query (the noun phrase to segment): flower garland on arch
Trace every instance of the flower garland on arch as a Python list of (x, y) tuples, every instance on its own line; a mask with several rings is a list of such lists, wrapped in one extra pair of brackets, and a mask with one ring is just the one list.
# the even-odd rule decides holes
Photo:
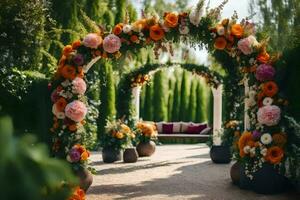
[(53, 138), (52, 150), (57, 157), (65, 158), (76, 168), (86, 166), (89, 153), (82, 145), (82, 135), (85, 123), (85, 117), (88, 111), (87, 101), (84, 95), (87, 86), (84, 75), (88, 70), (90, 61), (94, 59), (118, 59), (128, 51), (134, 52), (146, 45), (153, 45), (156, 56), (162, 51), (168, 51), (172, 54), (172, 43), (179, 42), (194, 46), (206, 47), (211, 53), (215, 51), (225, 51), (235, 62), (233, 67), (237, 67), (249, 78), (250, 90), (247, 96), (251, 126), (249, 132), (245, 132), (238, 141), (239, 152), (238, 157), (247, 164), (250, 170), (248, 174), (251, 178), (251, 173), (258, 169), (262, 163), (267, 162), (276, 165), (282, 164), (286, 156), (285, 149), (284, 140), (288, 137), (279, 122), (283, 111), (282, 107), (287, 103), (279, 95), (277, 85), (272, 74), (275, 74), (274, 66), (277, 56), (270, 56), (267, 50), (267, 41), (258, 42), (255, 36), (255, 29), (253, 24), (246, 20), (238, 24), (235, 16), (230, 19), (226, 19), (216, 24), (224, 3), (215, 9), (209, 10), (204, 17), (203, 12), (204, 1), (199, 1), (196, 7), (189, 13), (166, 12), (162, 20), (156, 15), (144, 18), (132, 23), (120, 23), (115, 26), (112, 32), (104, 32), (100, 30), (94, 33), (90, 33), (82, 39), (64, 47), (52, 85), (53, 89), (51, 97), (53, 104), (53, 126), (51, 130)]

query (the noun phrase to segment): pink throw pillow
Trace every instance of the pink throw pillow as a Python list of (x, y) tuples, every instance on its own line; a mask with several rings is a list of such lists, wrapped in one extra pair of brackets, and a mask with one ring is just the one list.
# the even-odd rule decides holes
[(203, 124), (199, 125), (192, 125), (188, 126), (188, 128), (186, 132), (188, 134), (200, 134), (206, 127), (207, 129), (207, 124)]

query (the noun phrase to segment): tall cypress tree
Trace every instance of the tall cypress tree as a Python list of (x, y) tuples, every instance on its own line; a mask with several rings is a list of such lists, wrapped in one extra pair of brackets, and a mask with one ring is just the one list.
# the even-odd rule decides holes
[(99, 109), (100, 115), (98, 119), (98, 139), (100, 139), (103, 134), (105, 130), (106, 120), (114, 117), (116, 113), (115, 106), (115, 87), (113, 75), (112, 66), (110, 62), (106, 61), (101, 67), (100, 72), (100, 89), (101, 87), (100, 98), (101, 103)]
[(151, 84), (147, 85), (146, 84), (145, 91), (146, 89), (145, 93), (144, 108), (144, 120), (154, 121), (153, 120), (153, 107), (152, 103), (153, 95), (153, 85)]
[(173, 102), (172, 109), (172, 121), (177, 122), (175, 121), (180, 121), (179, 115), (180, 105), (180, 95), (179, 82), (176, 82), (174, 86)]
[(174, 84), (172, 79), (169, 79), (168, 92), (169, 93), (168, 100), (168, 108), (167, 112), (168, 116), (168, 121), (172, 121), (172, 114), (173, 106), (174, 94), (173, 92)]
[(189, 95), (188, 76), (188, 72), (184, 71), (182, 75), (181, 88), (181, 92), (180, 109), (179, 114), (180, 112), (179, 119), (182, 121), (188, 121), (188, 113), (187, 115), (188, 107)]
[(213, 108), (214, 110), (213, 105), (213, 101), (214, 99), (212, 91), (210, 89), (209, 95), (207, 99), (208, 99), (207, 110), (207, 116), (208, 124), (212, 125), (213, 123)]
[(204, 95), (203, 86), (202, 87), (200, 80), (197, 85), (196, 92), (197, 105), (196, 110), (196, 114), (195, 121), (198, 122), (203, 122), (207, 120), (206, 117), (206, 112), (207, 108), (206, 107), (205, 100), (206, 100)]
[(190, 90), (189, 105), (187, 117), (188, 117), (189, 121), (195, 121), (196, 119), (197, 100), (196, 91), (197, 87), (197, 84), (194, 79), (192, 82), (192, 84)]
[(164, 81), (165, 80), (164, 73), (163, 71), (159, 71), (155, 74), (154, 78), (153, 93), (153, 117), (154, 121), (162, 121), (167, 120), (167, 109), (166, 98), (165, 91), (166, 93)]
[(117, 11), (115, 17), (115, 22), (117, 23), (124, 22), (124, 21), (126, 14), (126, 1), (128, 0), (120, 0), (116, 1), (116, 7)]
[(144, 114), (145, 108), (144, 110), (145, 102), (146, 90), (146, 86), (144, 86), (141, 88), (140, 99), (140, 118), (144, 119)]

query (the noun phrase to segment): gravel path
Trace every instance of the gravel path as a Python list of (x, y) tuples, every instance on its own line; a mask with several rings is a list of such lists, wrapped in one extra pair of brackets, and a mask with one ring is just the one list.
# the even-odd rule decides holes
[(267, 196), (256, 194), (250, 191), (241, 190), (237, 187), (231, 184), (229, 172), (231, 164), (213, 164), (210, 159), (208, 154), (209, 150), (207, 146), (203, 144), (195, 145), (168, 145), (158, 146), (154, 155), (149, 158), (139, 158), (138, 163), (127, 164), (120, 162), (112, 164), (104, 164), (100, 153), (93, 153), (92, 158), (93, 164), (98, 173), (94, 178), (94, 182), (88, 192), (87, 199), (90, 200), (134, 199), (143, 200), (183, 200), (187, 199), (200, 200), (276, 200), (292, 200), (300, 199), (296, 194), (287, 194)]

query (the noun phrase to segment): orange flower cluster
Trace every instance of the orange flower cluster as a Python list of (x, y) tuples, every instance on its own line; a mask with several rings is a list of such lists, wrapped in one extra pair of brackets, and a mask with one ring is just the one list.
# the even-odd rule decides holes
[(267, 150), (267, 154), (265, 158), (267, 160), (265, 161), (269, 161), (272, 164), (279, 164), (282, 160), (284, 156), (284, 152), (282, 148), (277, 146), (273, 146), (271, 147)]
[(86, 198), (85, 199), (85, 194), (84, 189), (83, 191), (80, 187), (76, 187), (73, 193), (69, 199), (67, 200), (85, 200)]
[(147, 137), (151, 137), (149, 138), (157, 136), (157, 130), (155, 125), (153, 124), (142, 122), (138, 122), (136, 126), (143, 135)]
[(81, 159), (82, 161), (86, 161), (90, 156), (90, 153), (83, 145), (77, 144), (73, 146), (72, 149), (75, 148), (78, 152), (79, 150), (80, 156), (81, 154)]
[(272, 97), (278, 93), (278, 88), (277, 84), (273, 81), (269, 81), (267, 82), (262, 84), (262, 91), (264, 95), (268, 97)]
[(131, 79), (131, 87), (133, 88), (139, 86), (141, 86), (150, 81), (150, 76), (146, 74), (146, 75), (139, 74), (136, 78)]
[(117, 129), (119, 130), (113, 130), (111, 133), (111, 134), (113, 137), (118, 139), (121, 140), (127, 136), (132, 137), (130, 138), (135, 138), (135, 135), (134, 134), (129, 127), (125, 124), (121, 124), (119, 128)]
[(284, 147), (284, 146), (287, 142), (287, 135), (283, 133), (276, 133), (272, 135), (273, 142), (274, 144), (280, 147)]
[(240, 151), (240, 153), (239, 153), (242, 158), (246, 156), (246, 153), (244, 151), (244, 147), (248, 146), (250, 147), (254, 147), (255, 145), (254, 138), (253, 140), (252, 133), (250, 132), (246, 132), (242, 134), (238, 142), (238, 146)]

